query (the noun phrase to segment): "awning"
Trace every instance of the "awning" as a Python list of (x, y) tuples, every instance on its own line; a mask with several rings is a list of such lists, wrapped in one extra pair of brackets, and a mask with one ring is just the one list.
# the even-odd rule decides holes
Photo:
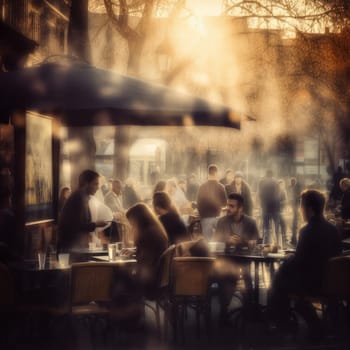
[(220, 126), (240, 128), (240, 116), (227, 106), (217, 103), (213, 103), (206, 100), (173, 90), (167, 87), (124, 76), (111, 71), (96, 68), (86, 64), (71, 63), (67, 64), (46, 63), (41, 65), (10, 72), (0, 74), (0, 114), (1, 122), (8, 122), (9, 115), (17, 110), (32, 110), (58, 117), (66, 126), (121, 125), (197, 125)]

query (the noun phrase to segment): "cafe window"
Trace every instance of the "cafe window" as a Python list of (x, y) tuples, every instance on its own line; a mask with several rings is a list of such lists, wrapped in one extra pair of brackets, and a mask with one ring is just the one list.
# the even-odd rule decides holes
[(98, 173), (104, 176), (108, 179), (113, 177), (113, 165), (114, 149), (115, 145), (114, 136), (115, 132), (114, 128), (108, 127), (95, 127), (93, 131), (96, 147), (95, 166)]

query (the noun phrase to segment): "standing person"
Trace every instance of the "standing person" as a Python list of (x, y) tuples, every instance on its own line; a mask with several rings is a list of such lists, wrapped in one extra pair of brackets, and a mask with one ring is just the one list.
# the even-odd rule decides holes
[(179, 212), (182, 214), (186, 212), (186, 211), (190, 206), (190, 204), (185, 195), (185, 194), (178, 186), (175, 179), (169, 179), (167, 182), (166, 191)]
[(250, 187), (249, 186), (243, 179), (243, 175), (241, 171), (237, 171), (234, 176), (233, 180), (230, 184), (225, 186), (225, 188), (227, 196), (232, 193), (236, 193), (241, 194), (244, 200), (244, 214), (249, 215), (247, 216), (252, 216), (253, 210), (253, 204)]
[(91, 214), (89, 206), (89, 197), (95, 194), (99, 187), (99, 174), (92, 170), (84, 170), (79, 176), (78, 189), (71, 194), (67, 200), (63, 208), (59, 222), (58, 229), (58, 248), (62, 251), (66, 251), (76, 246), (79, 247), (88, 247), (89, 233), (93, 231), (98, 227), (104, 227), (109, 224), (104, 221), (93, 222), (91, 218)]
[(224, 177), (219, 180), (220, 183), (225, 186), (230, 185), (234, 179), (234, 171), (231, 169), (226, 169)]
[(62, 187), (59, 194), (58, 203), (58, 218), (60, 217), (62, 210), (67, 200), (71, 193), (71, 191), (70, 187), (66, 186)]
[(341, 216), (344, 221), (346, 221), (350, 219), (350, 179), (348, 178), (343, 178), (340, 182), (340, 189), (342, 190), (343, 194), (341, 202)]
[(262, 213), (263, 229), (263, 244), (271, 244), (273, 240), (272, 239), (272, 220), (274, 223), (275, 237), (275, 241), (277, 241), (279, 230), (279, 187), (277, 181), (273, 176), (272, 170), (267, 170), (265, 177), (260, 180), (258, 187), (258, 191)]
[(286, 222), (284, 216), (284, 212), (287, 201), (287, 195), (286, 188), (284, 180), (280, 180), (278, 181), (279, 189), (279, 210), (278, 208), (279, 216), (279, 223), (281, 231), (280, 232), (280, 238), (282, 239), (278, 239), (278, 244), (280, 241), (280, 245), (281, 249), (285, 249), (287, 241), (286, 236)]
[(124, 209), (123, 203), (122, 188), (123, 188), (122, 183), (120, 180), (116, 179), (117, 180), (112, 180), (112, 188), (105, 196), (104, 201), (107, 206), (111, 209), (114, 216), (116, 220), (120, 220), (124, 215), (125, 210)]
[(105, 227), (100, 228), (90, 233), (91, 242), (95, 242), (98, 247), (104, 244), (108, 243), (110, 238), (115, 238), (117, 232), (113, 231), (115, 230), (114, 222), (112, 226), (112, 221), (114, 217), (112, 212), (110, 208), (103, 203), (96, 195), (90, 195), (89, 202), (89, 206), (91, 217), (92, 222), (100, 221), (104, 221), (109, 224)]
[(289, 194), (289, 200), (292, 210), (292, 234), (291, 238), (290, 243), (292, 246), (296, 246), (297, 242), (297, 231), (298, 229), (299, 215), (300, 197), (301, 189), (300, 185), (295, 177), (294, 177), (290, 179), (290, 184), (288, 188)]
[(153, 193), (160, 191), (166, 191), (167, 187), (167, 182), (164, 180), (159, 180), (155, 185), (153, 189)]
[(100, 188), (102, 195), (103, 198), (109, 191), (110, 189), (110, 181), (107, 181), (105, 176), (100, 176), (100, 183), (101, 183)]
[(165, 192), (156, 192), (153, 196), (153, 205), (155, 213), (159, 215), (159, 219), (163, 225), (167, 233), (170, 245), (175, 244), (186, 241), (190, 241), (191, 237), (175, 206), (173, 204), (169, 195)]
[(209, 240), (211, 239), (216, 227), (217, 220), (221, 213), (222, 208), (226, 205), (226, 194), (224, 186), (218, 181), (218, 169), (215, 164), (211, 164), (208, 168), (208, 180), (202, 184), (199, 188), (197, 198), (197, 205), (202, 229), (202, 233), (205, 238)]
[(193, 172), (189, 177), (188, 180), (186, 196), (188, 200), (192, 202), (196, 201), (199, 187), (199, 185), (197, 181), (196, 176)]
[(187, 180), (185, 179), (180, 179), (178, 182), (178, 186), (181, 191), (182, 189), (182, 191), (184, 194), (187, 200)]
[(139, 202), (141, 201), (141, 197), (140, 196), (137, 192), (135, 188), (135, 183), (133, 179), (132, 178), (128, 178), (125, 182), (125, 186), (122, 194), (123, 196), (123, 204), (125, 209), (127, 209)]
[(333, 176), (333, 180), (332, 187), (330, 194), (330, 198), (335, 201), (336, 201), (340, 200), (342, 196), (342, 192), (340, 186), (340, 180), (344, 178), (346, 176), (345, 175), (341, 166), (338, 166), (338, 167)]
[(137, 276), (143, 292), (144, 296), (153, 296), (156, 289), (157, 273), (158, 262), (161, 255), (168, 246), (168, 239), (167, 234), (163, 226), (147, 205), (143, 203), (139, 203), (127, 210), (126, 215), (131, 227), (134, 231), (134, 241), (136, 248), (137, 272)]
[[(269, 302), (270, 316), (274, 322), (280, 323), (288, 320), (289, 312), (289, 294), (314, 295), (319, 295), (321, 290), (327, 262), (331, 258), (338, 255), (341, 250), (340, 238), (337, 229), (325, 219), (323, 214), (325, 202), (325, 198), (323, 194), (316, 190), (306, 190), (301, 195), (301, 212), (306, 224), (300, 231), (298, 244), (294, 255), (284, 262), (278, 271), (273, 282)], [(320, 337), (322, 332), (320, 321), (317, 316), (316, 312), (310, 303), (304, 300), (299, 300), (296, 305), (296, 309), (303, 316), (309, 327), (311, 337)]]
[(149, 176), (150, 184), (153, 186), (155, 186), (160, 179), (160, 167), (158, 165), (150, 172)]

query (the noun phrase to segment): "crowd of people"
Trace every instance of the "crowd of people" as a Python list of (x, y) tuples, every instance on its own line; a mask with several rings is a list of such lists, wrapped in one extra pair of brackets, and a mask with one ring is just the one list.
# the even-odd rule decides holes
[[(231, 194), (239, 194), (242, 198), (241, 206), (244, 216), (255, 220), (258, 229), (257, 238), (262, 244), (277, 245), (280, 249), (295, 248), (298, 240), (298, 229), (301, 223), (299, 210), (301, 194), (304, 189), (295, 177), (290, 178), (287, 186), (284, 179), (275, 179), (272, 170), (267, 170), (264, 177), (260, 179), (253, 191), (240, 171), (226, 170), (223, 177), (219, 179), (219, 169), (214, 163), (208, 167), (207, 180), (201, 183), (197, 181), (196, 175), (192, 174), (187, 178), (162, 180), (158, 177), (151, 194), (151, 200), (143, 199), (136, 189), (132, 180), (128, 179), (124, 185), (120, 179), (112, 179), (107, 182), (94, 171), (84, 171), (80, 177), (78, 190), (71, 193), (70, 188), (66, 186), (62, 188), (59, 199), (59, 211), (58, 215), (61, 234), (60, 239), (64, 247), (70, 247), (77, 244), (82, 237), (88, 237), (83, 232), (90, 232), (90, 239), (97, 231), (108, 232), (106, 228), (111, 227), (111, 222), (121, 222), (130, 226), (126, 213), (134, 205), (143, 202), (151, 206), (154, 214), (160, 219), (168, 234), (170, 243), (177, 243), (191, 237), (189, 230), (190, 217), (197, 217), (200, 221), (200, 231), (203, 237), (210, 242), (220, 229), (219, 218), (228, 215), (230, 211), (227, 202)], [(343, 194), (339, 202), (342, 219), (346, 221), (350, 216), (350, 180), (346, 178), (341, 178), (338, 185)], [(105, 181), (99, 186), (100, 179)], [(98, 238), (103, 239), (103, 233)], [(78, 215), (71, 214), (78, 211)]]
[[(249, 185), (245, 180), (241, 172), (228, 169), (223, 178), (219, 180), (219, 168), (213, 164), (208, 167), (207, 180), (200, 184), (196, 180), (195, 174), (190, 176), (189, 181), (158, 180), (153, 189), (151, 206), (144, 202), (130, 183), (125, 188), (120, 180), (110, 180), (110, 187), (104, 185), (102, 201), (97, 205), (96, 194), (99, 188), (100, 175), (91, 169), (82, 172), (79, 179), (79, 188), (64, 199), (59, 218), (59, 249), (64, 250), (77, 246), (87, 246), (87, 242), (97, 231), (101, 231), (99, 238), (103, 240), (103, 230), (114, 221), (124, 221), (133, 234), (133, 243), (136, 248), (136, 257), (139, 268), (139, 283), (145, 294), (150, 294), (155, 285), (158, 261), (162, 253), (170, 245), (198, 240), (189, 229), (188, 214), (197, 217), (200, 222), (201, 232), (200, 239), (205, 242), (212, 241), (224, 242), (228, 246), (243, 247), (252, 242), (268, 245), (276, 244), (281, 248), (296, 247), (296, 255), (280, 269), (271, 291), (271, 315), (277, 319), (283, 312), (288, 293), (292, 291), (311, 288), (305, 281), (312, 275), (312, 289), (319, 287), (321, 275), (327, 259), (339, 253), (339, 236), (335, 227), (328, 223), (323, 216), (325, 198), (322, 193), (316, 190), (303, 191), (296, 178), (291, 178), (288, 188), (283, 180), (275, 179), (271, 170), (267, 170), (265, 176), (259, 181), (255, 201)], [(240, 265), (224, 259), (217, 259), (215, 276), (220, 292), (220, 321), (225, 323), (230, 300), (240, 274), (243, 276), (248, 296), (252, 285), (249, 266)], [(287, 242), (287, 225), (283, 213), (287, 204), (291, 209), (290, 243)], [(348, 198), (350, 183), (347, 179), (341, 179), (340, 187), (344, 193), (344, 198)], [(254, 217), (254, 206), (261, 209), (261, 225)], [(298, 234), (300, 205), (305, 225)], [(285, 278), (293, 282), (285, 284)], [(103, 217), (95, 212), (104, 212)], [(128, 187), (129, 196), (124, 193)], [(95, 205), (99, 206), (99, 210), (93, 209)], [(132, 197), (133, 201), (125, 199)], [(319, 248), (316, 252), (314, 246)]]
[[(138, 269), (137, 290), (145, 295), (152, 295), (156, 287), (158, 261), (162, 253), (172, 244), (201, 247), (195, 254), (210, 255), (209, 246), (205, 243), (211, 241), (223, 242), (228, 247), (248, 247), (252, 242), (267, 245), (277, 244), (282, 248), (296, 248), (295, 254), (281, 266), (272, 284), (269, 301), (270, 319), (281, 323), (287, 315), (289, 293), (297, 292), (315, 292), (319, 289), (327, 260), (340, 253), (340, 237), (336, 228), (325, 219), (324, 212), (326, 198), (320, 191), (312, 189), (303, 189), (297, 178), (291, 178), (287, 187), (284, 180), (275, 179), (271, 170), (267, 170), (253, 192), (241, 172), (228, 169), (222, 179), (219, 178), (219, 168), (214, 163), (208, 167), (207, 180), (200, 184), (193, 173), (187, 180), (181, 179), (158, 180), (153, 187), (151, 201), (143, 201), (130, 178), (124, 185), (120, 179), (113, 179), (100, 183), (103, 178), (94, 170), (85, 170), (79, 175), (78, 188), (73, 191), (67, 186), (63, 187), (59, 196), (58, 231), (58, 251), (68, 251), (75, 247), (87, 247), (89, 241), (95, 240), (103, 244), (112, 239), (111, 232), (114, 223), (124, 223), (132, 234), (133, 244), (136, 248), (136, 257)], [(245, 300), (249, 300), (252, 288), (249, 265), (240, 264), (224, 258), (217, 258), (212, 279), (219, 285), (220, 311), (220, 320), (224, 325), (227, 320), (229, 303), (236, 287), (239, 276), (243, 277), (246, 293)], [(339, 187), (342, 192), (339, 202), (343, 221), (349, 220), (350, 179), (344, 177), (339, 180)], [(304, 304), (299, 307), (310, 325), (313, 334), (319, 333), (320, 327), (317, 318)], [(8, 213), (10, 206), (10, 193), (4, 192), (1, 196), (1, 212)], [(189, 217), (196, 219), (200, 224), (200, 235), (194, 235), (191, 228)], [(290, 221), (284, 218), (285, 207), (289, 207)], [(300, 213), (305, 224), (300, 230)], [(6, 216), (9, 220), (14, 217), (11, 213)], [(2, 225), (7, 225), (7, 221), (2, 221)], [(113, 239), (121, 240), (120, 236)]]

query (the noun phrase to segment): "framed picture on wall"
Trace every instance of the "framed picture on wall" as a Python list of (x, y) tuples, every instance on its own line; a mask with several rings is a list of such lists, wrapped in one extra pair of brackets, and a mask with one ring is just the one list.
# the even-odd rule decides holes
[(26, 142), (25, 151), (26, 155), (25, 164), (25, 219), (26, 223), (53, 219), (53, 166), (52, 159), (53, 155), (52, 148), (52, 143), (53, 123), (52, 118), (36, 113), (30, 112), (26, 112)]

